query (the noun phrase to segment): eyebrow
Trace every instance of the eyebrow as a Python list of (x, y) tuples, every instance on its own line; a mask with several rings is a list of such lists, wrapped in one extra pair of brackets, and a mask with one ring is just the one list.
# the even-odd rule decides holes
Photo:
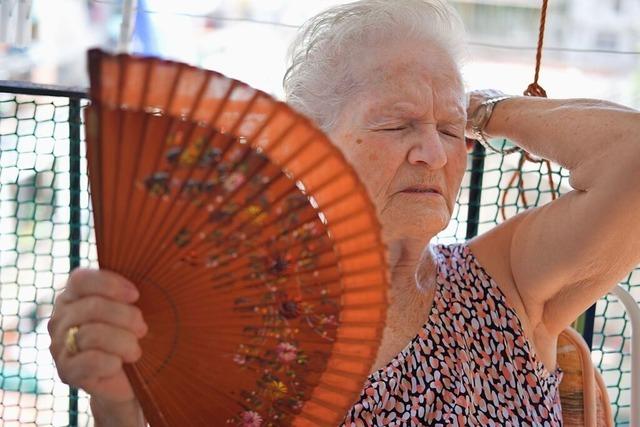
[[(379, 102), (374, 104), (365, 112), (364, 117), (370, 117), (373, 115), (400, 113), (406, 113), (418, 115), (422, 114), (417, 105), (411, 102), (405, 101), (399, 101), (391, 104), (384, 102)], [(463, 107), (452, 107), (454, 108), (440, 109), (442, 112), (441, 119), (453, 122), (465, 121), (466, 115)]]
[(445, 111), (444, 118), (446, 119), (456, 121), (454, 122), (461, 121), (466, 121), (466, 114), (464, 110), (462, 109), (454, 108), (456, 109), (449, 109)]
[(387, 102), (379, 102), (375, 103), (367, 110), (365, 114), (385, 113), (390, 112), (419, 112), (417, 105), (411, 102), (403, 101), (399, 101), (391, 104)]
[(466, 109), (464, 105), (453, 102), (450, 103), (448, 108), (440, 108), (439, 110), (442, 114), (443, 118), (451, 120), (456, 121), (460, 120), (461, 121), (466, 119)]

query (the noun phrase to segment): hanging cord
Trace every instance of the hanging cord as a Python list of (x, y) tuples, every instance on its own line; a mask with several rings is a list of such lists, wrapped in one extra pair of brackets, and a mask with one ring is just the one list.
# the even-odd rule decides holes
[(536, 60), (534, 82), (530, 84), (523, 94), (526, 96), (530, 96), (547, 97), (546, 91), (538, 84), (539, 75), (541, 63), (543, 43), (546, 21), (546, 17), (548, 2), (548, 0), (543, 0), (540, 22), (539, 33), (536, 56)]
[[(536, 158), (522, 149), (518, 166), (508, 183), (507, 187), (503, 192), (501, 203), (501, 213), (503, 220), (507, 219), (505, 205), (508, 193), (513, 188), (517, 189), (518, 195), (516, 199), (516, 206), (519, 198), (526, 210), (529, 206), (525, 193), (522, 169), (526, 160), (535, 163), (545, 163), (547, 170), (547, 174), (552, 200), (557, 198), (554, 181), (552, 174), (553, 173), (550, 161), (545, 159)], [(548, 0), (543, 0), (540, 22), (538, 42), (537, 47), (534, 80), (523, 93), (526, 96), (547, 97), (546, 92), (538, 83), (541, 64), (542, 52), (547, 12)]]

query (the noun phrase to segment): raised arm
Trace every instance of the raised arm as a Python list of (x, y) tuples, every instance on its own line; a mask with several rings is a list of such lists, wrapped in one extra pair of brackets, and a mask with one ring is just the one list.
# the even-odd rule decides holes
[(550, 332), (558, 333), (572, 322), (575, 318), (628, 274), (640, 261), (640, 112), (605, 101), (586, 99), (557, 100), (527, 97), (517, 97), (498, 102), (485, 129), (485, 135), (506, 137), (533, 154), (556, 162), (570, 171), (570, 184), (574, 190), (545, 205), (519, 214), (511, 238), (509, 257), (513, 277), (523, 302), (544, 308), (542, 320)]

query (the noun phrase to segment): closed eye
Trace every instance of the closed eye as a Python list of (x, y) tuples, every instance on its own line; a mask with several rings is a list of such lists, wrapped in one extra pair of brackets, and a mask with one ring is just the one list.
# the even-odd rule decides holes
[(442, 129), (438, 131), (448, 136), (455, 138), (459, 138), (460, 136), (460, 134), (458, 132), (451, 130)]
[(407, 129), (407, 126), (397, 126), (395, 127), (391, 127), (378, 129), (378, 131), (401, 131)]

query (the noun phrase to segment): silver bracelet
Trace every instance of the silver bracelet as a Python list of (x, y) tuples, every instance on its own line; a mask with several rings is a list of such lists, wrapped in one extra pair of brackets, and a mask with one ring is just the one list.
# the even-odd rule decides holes
[(522, 150), (518, 145), (506, 150), (501, 149), (499, 150), (493, 147), (486, 138), (483, 131), (491, 116), (494, 108), (497, 103), (506, 99), (512, 98), (512, 96), (506, 95), (495, 97), (486, 100), (482, 102), (472, 116), (472, 136), (482, 144), (486, 148), (493, 152), (504, 155), (514, 153)]

